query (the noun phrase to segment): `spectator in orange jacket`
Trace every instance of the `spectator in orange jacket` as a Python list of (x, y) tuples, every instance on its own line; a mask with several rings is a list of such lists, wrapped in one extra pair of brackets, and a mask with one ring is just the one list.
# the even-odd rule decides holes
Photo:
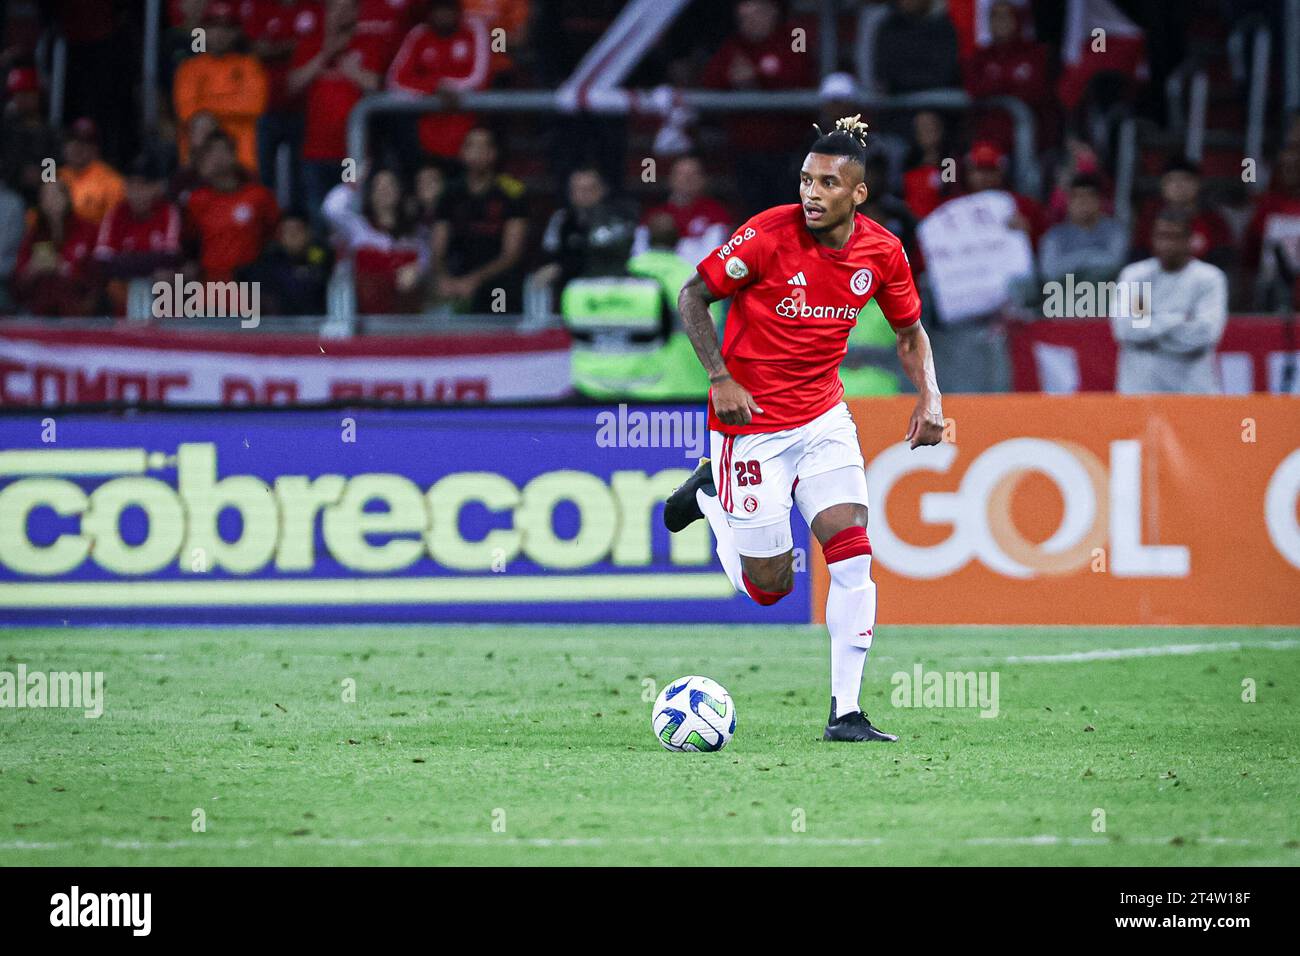
[(462, 12), (465, 18), (481, 20), (491, 38), (495, 39), (493, 32), (498, 29), (504, 31), (504, 50), (499, 45), (492, 55), (492, 72), (494, 76), (510, 71), (515, 64), (509, 52), (525, 50), (528, 46), (531, 11), (531, 0), (462, 0)]
[[(256, 133), (257, 121), (266, 109), (268, 97), (268, 84), (264, 69), (256, 57), (235, 51), (241, 35), (234, 5), (226, 0), (218, 0), (208, 5), (203, 20), (206, 39), (206, 51), (184, 61), (177, 69), (173, 87), (174, 112), (183, 127), (196, 112), (207, 110), (215, 115), (223, 130), (236, 142), (239, 163), (254, 174), (258, 171)], [(187, 162), (189, 143), (182, 136), (178, 142), (181, 163)]]
[(74, 210), (79, 217), (92, 225), (97, 226), (106, 214), (125, 198), (125, 184), (120, 174), (109, 165), (99, 158), (98, 131), (93, 120), (84, 117), (74, 122), (64, 147), (64, 164), (59, 168), (60, 178), (67, 183), (71, 196)]

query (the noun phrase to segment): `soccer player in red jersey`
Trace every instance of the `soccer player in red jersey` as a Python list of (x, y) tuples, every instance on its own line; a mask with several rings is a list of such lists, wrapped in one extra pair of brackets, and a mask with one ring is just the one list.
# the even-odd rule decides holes
[[(793, 590), (791, 507), (796, 504), (823, 548), (831, 579), (825, 614), (831, 642), (831, 712), (823, 739), (846, 741), (896, 741), (870, 723), (859, 702), (862, 675), (875, 624), (876, 588), (870, 576), (871, 548), (867, 534), (868, 500), (863, 458), (838, 372), (858, 313), (873, 296), (896, 333), (901, 365), (919, 392), (905, 438), (912, 448), (941, 442), (943, 416), (929, 340), (919, 321), (921, 305), (900, 239), (855, 210), (867, 199), (864, 146), (866, 129), (857, 116), (838, 120), (836, 129), (815, 141), (801, 167), (800, 203), (770, 208), (743, 224), (728, 242), (704, 259), (679, 293), (682, 320), (712, 384), (709, 399), (711, 454), (668, 499), (663, 520), (674, 533), (703, 516), (713, 529), (722, 566), (736, 588), (763, 606), (774, 603)], [(732, 296), (723, 344), (719, 345), (708, 303)]]

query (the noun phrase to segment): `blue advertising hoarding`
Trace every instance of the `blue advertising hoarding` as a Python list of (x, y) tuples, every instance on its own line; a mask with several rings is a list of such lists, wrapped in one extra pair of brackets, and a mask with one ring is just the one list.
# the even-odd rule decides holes
[[(442, 621), (471, 622), (809, 622), (811, 610), (808, 574), (796, 574), (796, 590), (780, 604), (762, 609), (734, 592), (719, 566), (705, 521), (670, 536), (661, 523), (661, 501), (689, 472), (708, 440), (699, 406), (579, 408), (381, 409), (36, 414), (0, 417), (0, 622), (12, 624)], [(795, 519), (796, 565), (807, 553), (808, 529)]]

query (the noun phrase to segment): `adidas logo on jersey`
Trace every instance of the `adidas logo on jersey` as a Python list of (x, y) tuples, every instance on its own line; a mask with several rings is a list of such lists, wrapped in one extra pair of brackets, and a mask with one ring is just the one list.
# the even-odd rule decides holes
[(800, 271), (788, 280), (787, 284), (797, 286), (807, 286), (807, 282), (804, 273)]

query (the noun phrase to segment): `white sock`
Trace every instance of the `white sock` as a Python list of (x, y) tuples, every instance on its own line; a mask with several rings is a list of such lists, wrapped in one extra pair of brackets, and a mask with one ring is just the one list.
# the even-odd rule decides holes
[(708, 495), (702, 490), (697, 490), (697, 503), (709, 522), (717, 542), (716, 551), (724, 570), (737, 592), (744, 594), (748, 593), (743, 581), (741, 559), (734, 542), (734, 535), (719, 501), (717, 497)]
[(859, 697), (864, 667), (873, 637), (876, 608), (876, 586), (870, 576), (871, 555), (862, 554), (829, 564), (831, 579), (826, 607), (826, 622), (830, 634), (831, 664), (831, 691), (836, 703), (836, 718), (860, 709)]

